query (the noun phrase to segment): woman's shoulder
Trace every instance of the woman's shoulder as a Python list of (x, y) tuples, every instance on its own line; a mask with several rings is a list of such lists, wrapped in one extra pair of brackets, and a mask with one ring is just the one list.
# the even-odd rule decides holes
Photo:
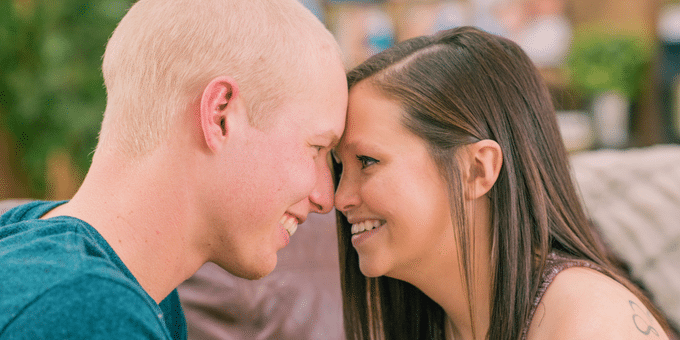
[(544, 339), (593, 339), (600, 338), (623, 339), (668, 339), (662, 328), (641, 301), (623, 285), (606, 275), (594, 269), (585, 267), (571, 267), (561, 271), (549, 286), (535, 311), (528, 333), (527, 340)]

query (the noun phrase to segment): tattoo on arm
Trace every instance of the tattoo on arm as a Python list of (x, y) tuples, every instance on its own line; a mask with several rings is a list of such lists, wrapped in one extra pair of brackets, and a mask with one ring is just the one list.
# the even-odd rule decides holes
[(539, 304), (539, 306), (537, 308), (536, 313), (540, 313), (540, 317), (539, 315), (535, 315), (535, 317), (539, 316), (540, 318), (538, 323), (537, 328), (540, 327), (545, 316), (546, 310), (545, 304), (541, 301)]
[(659, 337), (659, 334), (656, 329), (651, 326), (653, 323), (653, 318), (650, 312), (644, 308), (641, 307), (633, 301), (629, 299), (629, 303), (634, 313), (632, 317), (635, 325), (638, 330), (642, 333), (646, 335), (653, 334)]

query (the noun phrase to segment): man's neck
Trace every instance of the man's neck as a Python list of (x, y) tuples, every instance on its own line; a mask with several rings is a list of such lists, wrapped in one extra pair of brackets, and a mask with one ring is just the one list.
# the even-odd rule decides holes
[[(181, 183), (184, 179), (171, 173), (161, 173), (152, 169), (142, 169), (102, 162), (104, 164), (94, 164), (80, 189), (70, 201), (48, 213), (43, 218), (61, 215), (76, 217), (88, 223), (98, 231), (109, 244), (148, 294), (157, 302), (161, 301), (182, 282), (193, 274), (206, 260), (206, 255), (198, 253), (192, 236), (193, 224), (186, 207), (194, 206), (188, 201), (191, 196), (184, 192), (185, 188)], [(165, 164), (159, 168), (167, 169), (173, 165)], [(146, 163), (134, 166), (144, 168)]]

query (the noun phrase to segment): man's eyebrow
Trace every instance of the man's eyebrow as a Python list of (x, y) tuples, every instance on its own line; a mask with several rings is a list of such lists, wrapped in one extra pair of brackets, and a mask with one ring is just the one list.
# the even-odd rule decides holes
[(338, 144), (340, 139), (340, 138), (336, 133), (331, 130), (328, 130), (321, 134), (320, 133), (320, 137), (324, 138), (330, 142), (329, 145), (332, 147)]

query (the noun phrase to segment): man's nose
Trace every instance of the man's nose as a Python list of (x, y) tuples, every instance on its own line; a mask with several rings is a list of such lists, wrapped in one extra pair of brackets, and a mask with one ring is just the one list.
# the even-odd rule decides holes
[(316, 185), (309, 197), (311, 205), (311, 211), (316, 213), (325, 214), (332, 210), (334, 202), (334, 188), (333, 181), (330, 169), (328, 166), (322, 166), (318, 171)]

